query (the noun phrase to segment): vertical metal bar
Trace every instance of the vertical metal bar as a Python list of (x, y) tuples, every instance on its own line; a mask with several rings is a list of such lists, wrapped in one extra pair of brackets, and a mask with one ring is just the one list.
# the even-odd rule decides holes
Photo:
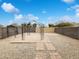
[(17, 30), (16, 32), (16, 27), (14, 27), (15, 31), (15, 37), (16, 39), (16, 34)]
[(77, 32), (78, 31), (77, 35), (78, 37), (78, 41), (79, 39), (79, 26), (78, 28)]
[(7, 37), (9, 37), (8, 26), (7, 27)]
[(24, 35), (23, 32), (23, 23), (22, 26), (22, 40), (24, 40), (23, 35)]
[(2, 30), (1, 34), (2, 34), (1, 38), (3, 39), (3, 27), (0, 29)]
[(42, 23), (40, 26), (40, 30), (41, 40), (45, 39), (44, 38), (44, 25)]

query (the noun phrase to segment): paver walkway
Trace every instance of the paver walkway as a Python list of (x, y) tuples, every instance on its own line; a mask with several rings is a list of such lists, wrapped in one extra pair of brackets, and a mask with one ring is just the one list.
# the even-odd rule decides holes
[(54, 45), (50, 43), (52, 42), (50, 42), (48, 37), (44, 36), (46, 37), (42, 40), (40, 40), (41, 38), (40, 39), (40, 34), (38, 33), (34, 33), (36, 34), (32, 33), (29, 35), (28, 36), (26, 32), (24, 35), (24, 39), (23, 41), (21, 35), (17, 35), (16, 38), (14, 36), (7, 38), (3, 40), (1, 40), (0, 47), (0, 52), (1, 50), (0, 55), (0, 59), (61, 59), (61, 57), (57, 51), (56, 50), (54, 46), (52, 46)]
[(78, 44), (79, 46), (79, 41), (68, 37), (64, 36), (54, 33), (45, 33), (44, 38), (45, 39), (41, 40), (40, 35), (39, 33), (32, 33), (29, 35), (28, 36), (26, 32), (24, 35), (24, 39), (23, 41), (21, 35), (17, 35), (16, 38), (14, 36), (1, 40), (0, 41), (0, 59), (79, 59), (79, 48)]
[(50, 38), (49, 39), (55, 47), (56, 49), (62, 57), (62, 59), (79, 59), (79, 40), (75, 39), (65, 36), (58, 34), (52, 33), (54, 34), (48, 34), (46, 35)]

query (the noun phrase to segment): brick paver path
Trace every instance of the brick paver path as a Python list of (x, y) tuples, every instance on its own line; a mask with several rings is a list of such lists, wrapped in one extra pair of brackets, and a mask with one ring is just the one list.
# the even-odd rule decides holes
[(21, 35), (17, 35), (16, 38), (14, 36), (1, 40), (0, 41), (0, 59), (79, 59), (79, 48), (78, 44), (79, 46), (79, 41), (68, 37), (63, 36), (58, 34), (52, 33), (45, 33), (44, 39), (43, 40), (39, 40), (42, 38), (40, 38), (40, 34), (38, 33), (32, 33), (29, 35), (28, 36), (26, 32), (24, 35), (24, 40), (22, 40)]

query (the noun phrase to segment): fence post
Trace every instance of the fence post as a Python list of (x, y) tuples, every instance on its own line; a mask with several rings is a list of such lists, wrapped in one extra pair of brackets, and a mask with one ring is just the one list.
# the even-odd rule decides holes
[(79, 40), (79, 26), (77, 31), (78, 31), (77, 35)]
[(3, 26), (1, 29), (2, 32), (0, 33), (2, 34), (1, 38), (3, 39)]
[(23, 35), (23, 23), (21, 29), (22, 27), (22, 40), (24, 40)]
[(7, 37), (9, 37), (8, 29), (8, 25), (7, 28)]

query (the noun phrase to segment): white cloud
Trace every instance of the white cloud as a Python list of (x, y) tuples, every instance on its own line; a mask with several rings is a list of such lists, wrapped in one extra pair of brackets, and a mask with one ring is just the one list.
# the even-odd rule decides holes
[(30, 20), (30, 21), (34, 20), (38, 20), (39, 18), (38, 17), (33, 15), (34, 14), (29, 14), (27, 15), (26, 16), (26, 20)]
[[(63, 22), (77, 22), (78, 24), (79, 20), (79, 17), (73, 16), (63, 15), (65, 16), (55, 17), (54, 16), (48, 17), (48, 23), (47, 21), (48, 25), (50, 23), (53, 24), (51, 23), (55, 24)], [(79, 14), (76, 15), (79, 16)]]
[(75, 5), (73, 6), (69, 7), (72, 9), (79, 9), (79, 5)]
[(23, 20), (24, 18), (25, 17), (21, 14), (17, 15), (15, 15), (15, 20)]
[(6, 3), (6, 2), (1, 5), (1, 6), (4, 11), (10, 13), (19, 13), (19, 10), (14, 6), (10, 3)]
[(52, 24), (53, 22), (53, 17), (51, 16), (49, 17), (48, 18), (48, 24)]
[(76, 13), (76, 17), (79, 17), (79, 13)]
[(52, 24), (63, 22), (72, 22), (76, 21), (75, 18), (75, 17), (70, 16), (66, 15), (64, 16), (56, 17), (50, 16), (52, 17), (48, 17), (48, 23), (52, 23), (50, 24), (54, 23)]
[(52, 24), (56, 23), (59, 18), (60, 17), (54, 16), (50, 16), (47, 18), (47, 22), (51, 24), (54, 23)]
[(19, 20), (25, 21), (23, 20), (29, 21), (38, 20), (39, 18), (38, 17), (33, 15), (34, 14), (29, 14), (25, 15), (19, 14), (20, 15), (15, 15), (14, 19), (17, 21), (21, 21)]
[(57, 22), (79, 22), (79, 17), (76, 17), (79, 16), (79, 13), (77, 16), (70, 16), (66, 15), (66, 16), (59, 17), (59, 21)]
[(73, 8), (75, 11), (77, 17), (79, 17), (79, 5), (75, 5)]
[(12, 24), (14, 22), (11, 20), (10, 19), (9, 24)]
[(66, 3), (71, 3), (75, 2), (75, 0), (61, 0)]
[(78, 14), (79, 12), (79, 5), (76, 5), (72, 7)]
[(43, 10), (45, 11), (42, 11), (43, 14), (47, 13), (47, 11)]
[(62, 17), (61, 16), (59, 20), (63, 22), (72, 22), (73, 20), (71, 16), (66, 16), (68, 15)]
[(14, 19), (13, 20), (9, 20), (7, 25), (10, 25), (16, 23), (20, 24), (23, 23), (24, 19), (24, 16), (21, 14), (17, 15), (14, 15)]
[(79, 17), (79, 5), (73, 5), (75, 6), (70, 6), (72, 7), (68, 8), (69, 10), (67, 11), (71, 10), (74, 10), (75, 14), (75, 16)]
[(14, 15), (14, 20), (10, 20), (8, 23), (10, 24), (15, 23), (21, 24), (22, 23), (26, 23), (30, 21), (31, 22), (37, 21), (39, 18), (38, 17), (33, 15), (34, 14), (30, 14), (24, 15), (20, 14), (18, 15)]
[(52, 20), (53, 18), (52, 17), (48, 17), (48, 20)]
[(10, 25), (14, 23), (14, 21), (13, 20), (9, 20), (7, 25)]
[(72, 11), (72, 9), (71, 8), (67, 8), (67, 11)]

